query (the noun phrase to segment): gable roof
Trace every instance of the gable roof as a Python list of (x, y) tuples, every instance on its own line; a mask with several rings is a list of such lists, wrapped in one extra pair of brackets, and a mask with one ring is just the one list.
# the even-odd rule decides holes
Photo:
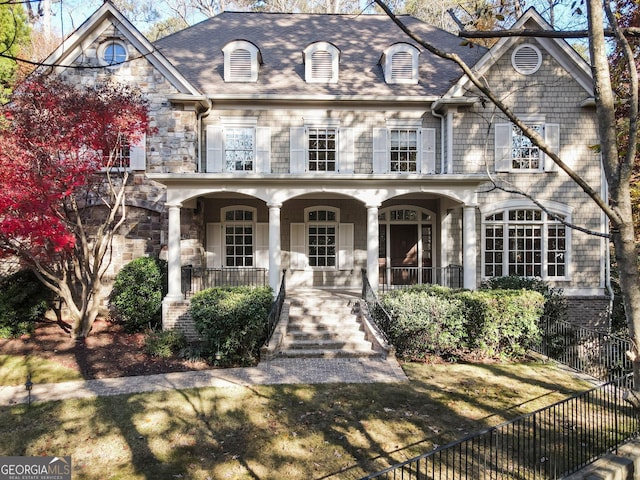
[[(593, 96), (593, 79), (589, 65), (564, 39), (558, 38), (530, 37), (555, 59), (562, 67), (570, 73), (573, 77), (585, 90), (588, 95)], [(510, 49), (515, 45), (521, 42), (524, 37), (503, 37), (473, 66), (473, 70), (477, 75), (481, 76), (485, 73)], [(542, 30), (553, 31), (553, 27), (531, 6), (514, 24), (510, 29)], [(470, 85), (469, 78), (465, 74), (452, 89), (446, 95), (450, 97), (461, 97)]]
[[(299, 98), (324, 98), (337, 97), (368, 98), (404, 98), (428, 100), (443, 96), (463, 74), (454, 63), (441, 59), (419, 47), (408, 37), (385, 15), (288, 14), (284, 13), (232, 12), (227, 11), (186, 29), (159, 40), (154, 44), (188, 80), (203, 93), (213, 98), (256, 98), (264, 96)], [(222, 47), (233, 40), (247, 40), (259, 47), (263, 62), (257, 83), (224, 83)], [(415, 45), (421, 52), (419, 59), (419, 81), (418, 85), (386, 84), (380, 62), (384, 50), (400, 41)], [(309, 44), (320, 41), (330, 42), (340, 50), (339, 81), (334, 84), (311, 84), (304, 81), (303, 51)], [(456, 52), (470, 64), (475, 64), (487, 50), (481, 47), (474, 48), (462, 47), (460, 38), (409, 16), (400, 17), (415, 32), (443, 48)]]
[(169, 61), (160, 53), (153, 46), (110, 1), (105, 1), (100, 8), (93, 13), (85, 22), (60, 44), (56, 50), (42, 63), (46, 66), (51, 66), (55, 65), (54, 70), (58, 72), (64, 70), (66, 66), (72, 65), (83, 53), (85, 49), (99, 37), (107, 28), (115, 27), (122, 36), (134, 46), (140, 55), (145, 57), (153, 66), (163, 74), (180, 93), (194, 95), (200, 94)]

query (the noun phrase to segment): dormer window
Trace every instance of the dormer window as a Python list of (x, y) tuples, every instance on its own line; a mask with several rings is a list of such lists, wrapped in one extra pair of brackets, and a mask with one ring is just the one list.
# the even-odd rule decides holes
[(384, 53), (381, 62), (383, 69), (386, 83), (391, 84), (418, 84), (418, 60), (419, 52), (417, 48), (412, 45), (405, 43), (397, 43), (387, 48)]
[(262, 63), (259, 49), (251, 42), (241, 40), (237, 40), (227, 44), (222, 50), (224, 55), (224, 78), (225, 82), (256, 82), (258, 78), (259, 65)]
[(317, 42), (310, 45), (304, 50), (305, 74), (305, 80), (309, 83), (338, 83), (339, 56), (340, 52), (335, 46), (327, 42)]

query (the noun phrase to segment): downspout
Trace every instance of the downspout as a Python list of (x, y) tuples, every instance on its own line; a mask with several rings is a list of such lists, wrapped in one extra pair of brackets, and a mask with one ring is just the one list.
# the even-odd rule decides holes
[(440, 174), (445, 173), (445, 116), (436, 112), (435, 110), (438, 105), (438, 101), (431, 104), (431, 114), (435, 117), (440, 119), (441, 125), (441, 138), (440, 143), (441, 157), (441, 161)]
[(211, 100), (206, 96), (205, 103), (206, 109), (201, 112), (197, 114), (197, 122), (196, 129), (197, 133), (196, 144), (197, 171), (202, 173), (204, 170), (202, 166), (203, 162), (203, 159), (201, 154), (202, 150), (202, 119), (210, 114), (213, 107)]

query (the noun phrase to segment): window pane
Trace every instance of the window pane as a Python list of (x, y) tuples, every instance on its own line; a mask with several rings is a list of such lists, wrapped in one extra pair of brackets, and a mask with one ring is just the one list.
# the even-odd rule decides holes
[(253, 170), (254, 154), (254, 128), (239, 127), (237, 128), (225, 128), (225, 163), (227, 171), (249, 171)]
[(308, 153), (309, 163), (308, 167), (310, 171), (336, 171), (336, 145), (337, 129), (333, 128), (308, 128)]
[(390, 131), (390, 171), (395, 172), (416, 172), (417, 168), (418, 136), (417, 129), (394, 129)]
[[(541, 153), (538, 147), (533, 144), (530, 139), (523, 134), (520, 128), (514, 125), (513, 124), (512, 137), (512, 169), (523, 169), (536, 170), (540, 168), (540, 161)], [(538, 124), (529, 125), (529, 127), (541, 134), (542, 132), (542, 125)]]

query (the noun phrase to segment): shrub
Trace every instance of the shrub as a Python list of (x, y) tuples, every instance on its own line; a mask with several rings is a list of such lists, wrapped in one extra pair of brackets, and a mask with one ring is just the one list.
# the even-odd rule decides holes
[(540, 293), (524, 290), (508, 291), (504, 290), (486, 291), (456, 291), (440, 287), (434, 288), (421, 287), (391, 292), (381, 298), (381, 303), (391, 317), (391, 322), (380, 324), (401, 358), (412, 360), (421, 359), (433, 354), (445, 357), (457, 356), (463, 353), (472, 353), (476, 356), (509, 358), (521, 356), (541, 337), (538, 322), (542, 311), (544, 300)]
[(157, 328), (161, 323), (161, 314), (162, 300), (167, 291), (167, 266), (166, 261), (151, 257), (140, 257), (130, 262), (123, 267), (116, 276), (111, 294), (109, 298), (109, 306), (112, 320), (124, 325), (126, 331), (132, 333)]
[(41, 319), (52, 305), (55, 296), (52, 291), (45, 287), (37, 278), (31, 270), (23, 270), (0, 280), (0, 338), (8, 338), (15, 337), (32, 332), (35, 327), (35, 322)]
[(488, 291), (461, 292), (458, 296), (464, 303), (467, 335), (469, 340), (468, 348), (473, 351), (484, 356), (494, 357), (499, 356), (509, 358), (523, 356), (529, 348), (540, 341), (541, 331), (539, 327), (539, 319), (543, 311), (544, 299), (540, 293), (526, 290), (494, 290)]
[(395, 346), (397, 354), (403, 358), (411, 360), (423, 359), (429, 355), (447, 356), (456, 353), (465, 343), (466, 335), (463, 314), (462, 304), (458, 299), (448, 296), (448, 292), (435, 290), (415, 289), (392, 292), (382, 298), (382, 305), (392, 318), (391, 322), (384, 328), (391, 342)]
[(259, 356), (259, 350), (266, 339), (266, 322), (273, 300), (272, 288), (266, 287), (254, 288), (250, 287), (232, 287), (228, 288), (214, 288), (202, 291), (193, 296), (190, 307), (190, 313), (197, 329), (204, 341), (204, 349), (214, 362), (219, 365), (247, 365), (255, 363)]
[(153, 330), (148, 332), (145, 338), (145, 351), (152, 356), (163, 358), (169, 358), (177, 354), (187, 346), (186, 338), (182, 332), (175, 330)]
[(483, 282), (482, 288), (492, 290), (520, 290), (522, 289), (534, 291), (542, 294), (545, 300), (544, 309), (544, 316), (555, 321), (560, 320), (567, 321), (567, 303), (563, 293), (562, 289), (551, 288), (548, 284), (541, 279), (537, 278), (523, 277), (513, 275), (504, 277), (494, 277)]

